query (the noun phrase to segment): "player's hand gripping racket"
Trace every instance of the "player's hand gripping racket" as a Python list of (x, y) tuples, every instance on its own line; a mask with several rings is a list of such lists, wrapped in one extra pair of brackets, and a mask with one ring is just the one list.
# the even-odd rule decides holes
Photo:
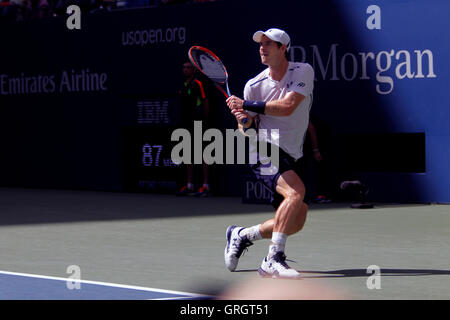
[[(206, 48), (199, 46), (194, 46), (189, 49), (188, 55), (190, 60), (195, 67), (201, 72), (213, 81), (216, 86), (225, 96), (227, 98), (231, 95), (229, 90), (228, 81), (228, 74), (224, 65), (221, 61), (213, 52)], [(242, 121), (244, 124), (249, 120), (245, 117)]]

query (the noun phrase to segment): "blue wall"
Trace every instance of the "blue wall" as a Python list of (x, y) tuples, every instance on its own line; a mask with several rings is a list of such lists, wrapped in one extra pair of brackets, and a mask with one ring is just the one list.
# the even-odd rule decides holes
[[(1, 25), (0, 75), (2, 83), (0, 129), (3, 155), (0, 161), (0, 185), (123, 191), (128, 172), (124, 165), (129, 163), (124, 153), (124, 132), (143, 125), (137, 122), (136, 100), (175, 96), (181, 77), (180, 66), (190, 45), (204, 45), (219, 54), (229, 70), (231, 92), (241, 96), (245, 82), (263, 69), (258, 56), (258, 47), (251, 39), (253, 32), (276, 26), (287, 30), (292, 39), (292, 60), (312, 63), (316, 72), (315, 96), (312, 112), (330, 130), (330, 157), (337, 175), (343, 178), (358, 177), (371, 185), (371, 199), (383, 201), (450, 202), (450, 107), (450, 66), (449, 21), (450, 2), (443, 0), (424, 0), (354, 1), (346, 0), (301, 2), (282, 1), (230, 1), (91, 14), (82, 14), (82, 30), (68, 30), (64, 18)], [(357, 171), (349, 166), (360, 150), (359, 141), (351, 148), (352, 139), (363, 134), (380, 134), (424, 133), (426, 144), (417, 146), (418, 151), (423, 147), (424, 169), (408, 172), (367, 168), (363, 163)], [(245, 169), (240, 166), (216, 167), (217, 190), (223, 194), (234, 194), (236, 189), (231, 187)], [(95, 73), (104, 80), (103, 87), (87, 90), (69, 91), (65, 76), (80, 76), (84, 73)], [(8, 80), (48, 76), (46, 90), (29, 87), (27, 93), (20, 92), (13, 94)], [(218, 95), (212, 99), (217, 107), (216, 126), (234, 128), (233, 118), (224, 110), (222, 98)], [(365, 11), (371, 4), (380, 7), (381, 29), (369, 29), (366, 24), (371, 15)], [(393, 149), (381, 149), (371, 151), (386, 163), (390, 157), (401, 157)], [(369, 151), (361, 161), (372, 158)]]

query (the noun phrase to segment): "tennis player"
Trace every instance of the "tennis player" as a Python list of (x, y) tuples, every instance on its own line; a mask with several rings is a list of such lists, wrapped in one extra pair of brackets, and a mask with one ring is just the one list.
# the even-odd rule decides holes
[[(290, 47), (290, 38), (286, 32), (279, 29), (273, 28), (266, 31), (257, 31), (253, 36), (253, 40), (258, 43), (261, 62), (268, 67), (255, 77), (247, 82), (244, 89), (244, 100), (234, 96), (227, 98), (227, 105), (237, 120), (239, 129), (245, 132), (248, 128), (265, 129), (269, 132), (274, 129), (278, 130), (279, 136), (268, 134), (257, 138), (263, 139), (279, 148), (279, 164), (258, 162), (250, 167), (257, 178), (273, 191), (272, 204), (276, 209), (275, 217), (260, 224), (249, 227), (229, 226), (226, 232), (227, 242), (224, 255), (226, 265), (231, 272), (235, 270), (242, 252), (256, 240), (271, 239), (268, 253), (258, 270), (260, 275), (277, 278), (298, 278), (301, 274), (286, 263), (285, 249), (287, 237), (300, 231), (305, 224), (308, 207), (304, 200), (306, 190), (299, 171), (304, 139), (308, 127), (314, 81), (314, 70), (309, 64), (289, 62), (288, 51)], [(261, 168), (277, 165), (278, 169), (273, 175), (263, 174)], [(246, 124), (242, 123), (243, 118), (248, 118)]]

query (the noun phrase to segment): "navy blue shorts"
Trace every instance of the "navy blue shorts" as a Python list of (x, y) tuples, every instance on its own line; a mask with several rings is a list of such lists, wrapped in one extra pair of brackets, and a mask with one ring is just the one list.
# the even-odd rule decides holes
[[(263, 182), (265, 186), (269, 188), (272, 192), (271, 200), (271, 204), (276, 210), (284, 199), (285, 198), (276, 191), (276, 187), (278, 179), (285, 171), (293, 170), (300, 178), (305, 183), (304, 179), (302, 177), (304, 169), (303, 158), (298, 159), (297, 161), (284, 151), (280, 148), (275, 148), (275, 153), (277, 149), (279, 153), (279, 160), (278, 171), (272, 175), (262, 174), (261, 171), (262, 168), (270, 168), (272, 164), (271, 162), (265, 163), (266, 164), (261, 163), (260, 155), (258, 153), (257, 162), (258, 163), (250, 165), (252, 171), (255, 175), (257, 179)], [(269, 144), (266, 150), (272, 150), (273, 146)], [(307, 203), (306, 196), (303, 202)]]

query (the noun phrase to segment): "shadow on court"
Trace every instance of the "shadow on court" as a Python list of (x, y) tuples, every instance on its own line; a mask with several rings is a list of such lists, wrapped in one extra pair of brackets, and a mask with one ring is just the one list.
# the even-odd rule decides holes
[(22, 224), (55, 223), (113, 220), (143, 219), (223, 215), (269, 212), (273, 212), (272, 206), (261, 204), (255, 205), (243, 204), (239, 197), (209, 197), (205, 198), (189, 197), (178, 197), (174, 195), (166, 194), (118, 193), (108, 192), (78, 191), (35, 189), (0, 189), (0, 226)]
[[(179, 197), (169, 194), (107, 192), (85, 191), (40, 189), (0, 188), (0, 226), (25, 224), (79, 222), (117, 220), (187, 217), (196, 217), (218, 215), (226, 215), (260, 213), (266, 212), (273, 215), (275, 212), (272, 206), (267, 204), (244, 204), (240, 197), (208, 197), (204, 198), (190, 197)], [(320, 210), (332, 210), (349, 207), (349, 203), (336, 202), (331, 204), (319, 205)], [(387, 206), (382, 204), (375, 204), (375, 208), (382, 208)], [(310, 203), (310, 209), (314, 209), (315, 205)], [(366, 209), (360, 212), (368, 212)]]
[[(304, 276), (304, 278), (330, 278), (353, 277), (366, 277), (372, 273), (368, 273), (366, 269), (343, 269), (341, 270), (319, 271), (302, 271), (302, 273), (307, 274), (319, 274), (321, 275)], [(450, 275), (450, 270), (419, 269), (380, 269), (381, 275), (384, 276), (419, 276), (442, 275)]]
[[(297, 270), (302, 273), (302, 277), (303, 279), (338, 278), (363, 277), (367, 278), (372, 273), (368, 273), (366, 269), (342, 269), (338, 270), (321, 271), (307, 270)], [(450, 270), (421, 269), (379, 269), (382, 276), (420, 276), (443, 275), (450, 275)], [(234, 272), (251, 273), (255, 273), (258, 271), (255, 269), (248, 269), (246, 270), (237, 270)]]

